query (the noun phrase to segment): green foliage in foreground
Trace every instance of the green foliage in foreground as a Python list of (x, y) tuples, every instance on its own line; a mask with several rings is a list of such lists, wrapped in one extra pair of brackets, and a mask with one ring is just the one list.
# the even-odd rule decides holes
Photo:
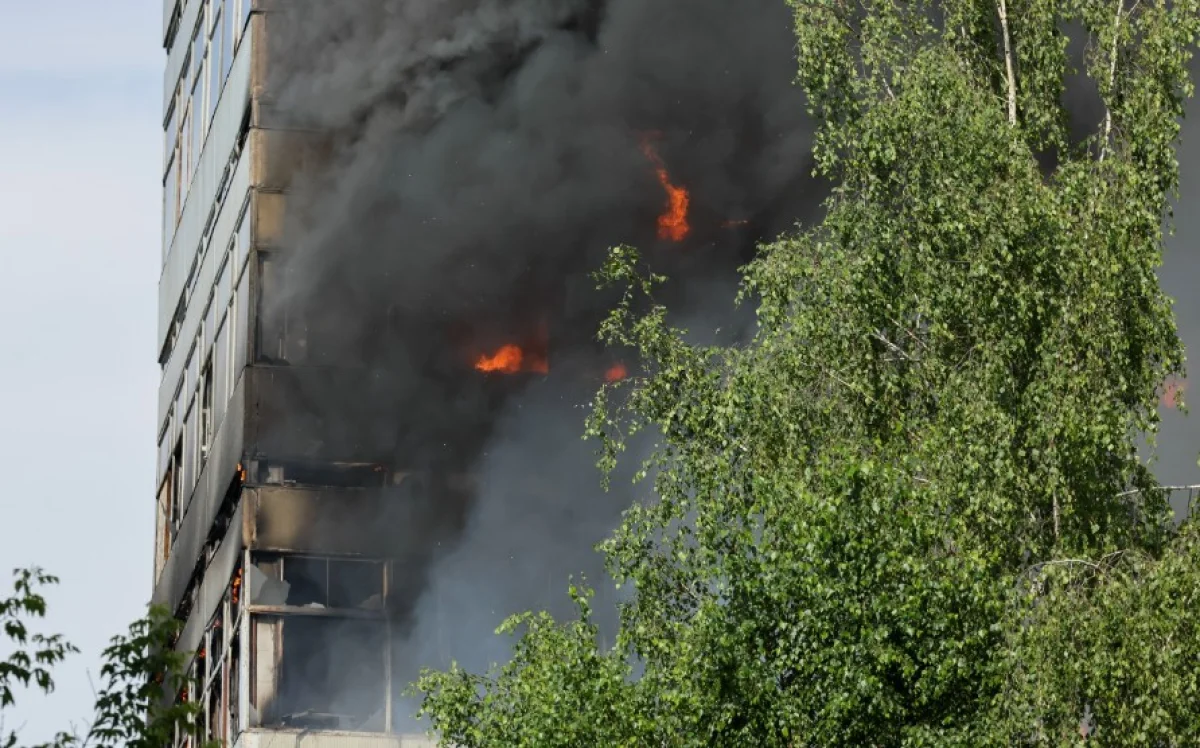
[[(560, 624), (535, 614), (512, 619), (504, 630), (518, 634), (514, 660), (485, 675), (428, 671), (419, 683), (424, 713), (448, 742), (467, 748), (527, 746), (958, 746), (1073, 745), (1179, 746), (1200, 744), (1200, 544), (1194, 524), (1177, 528), (1136, 445), (1155, 430), (1162, 383), (1184, 363), (1170, 306), (1157, 281), (1164, 218), (1178, 177), (1175, 149), (1200, 11), (1196, 1), (1024, 0), (921, 2), (794, 0), (800, 79), (820, 124), (815, 151), (820, 170), (837, 185), (822, 225), (776, 241), (745, 272), (745, 297), (757, 304), (759, 327), (752, 343), (734, 347), (693, 347), (671, 325), (632, 249), (615, 249), (603, 277), (628, 289), (601, 335), (641, 353), (643, 375), (600, 394), (588, 433), (604, 443), (602, 466), (611, 470), (628, 435), (647, 428), (661, 437), (645, 475), (654, 495), (631, 509), (603, 548), (613, 577), (630, 590), (615, 648), (599, 651), (584, 592), (576, 592), (580, 619)], [(1087, 72), (1107, 112), (1086, 142), (1069, 143), (1063, 100), (1068, 72), (1065, 28), (1087, 35)]]
[[(188, 731), (201, 705), (164, 699), (165, 693), (175, 693), (183, 682), (183, 656), (171, 647), (182, 625), (163, 608), (151, 608), (146, 617), (133, 622), (127, 633), (114, 637), (103, 653), (102, 689), (97, 693), (94, 718), (85, 730), (63, 730), (50, 742), (32, 748), (159, 748), (173, 744), (176, 729)], [(30, 687), (46, 695), (55, 689), (53, 669), (78, 650), (59, 635), (46, 635), (33, 631), (35, 622), (45, 617), (47, 605), (40, 589), (57, 583), (58, 579), (36, 568), (14, 572), (13, 594), (0, 601), (0, 625), (13, 653), (0, 662), (0, 717), (15, 704), (19, 689)], [(19, 735), (0, 722), (0, 748), (17, 748)]]

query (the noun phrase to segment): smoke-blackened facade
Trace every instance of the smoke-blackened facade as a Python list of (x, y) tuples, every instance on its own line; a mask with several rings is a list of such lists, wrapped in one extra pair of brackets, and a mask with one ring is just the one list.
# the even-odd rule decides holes
[(672, 280), (663, 297), (698, 336), (719, 326), (734, 336), (745, 321), (729, 309), (735, 268), (750, 256), (755, 240), (784, 230), (814, 204), (802, 102), (790, 84), (792, 42), (786, 5), (767, 0), (166, 0), (164, 270), (160, 286), (160, 422), (154, 599), (187, 621), (177, 647), (194, 655), (185, 698), (204, 700), (204, 719), (178, 745), (213, 737), (228, 744), (408, 745), (417, 726), (403, 691), (421, 667), (458, 662), (481, 668), (506, 653), (491, 631), (507, 614), (530, 608), (562, 609), (569, 573), (603, 579), (593, 546), (609, 531), (633, 495), (599, 490), (591, 446), (581, 443), (583, 408), (600, 383), (636, 374), (636, 361), (595, 344), (596, 326), (611, 302), (589, 279), (609, 245), (633, 242)]

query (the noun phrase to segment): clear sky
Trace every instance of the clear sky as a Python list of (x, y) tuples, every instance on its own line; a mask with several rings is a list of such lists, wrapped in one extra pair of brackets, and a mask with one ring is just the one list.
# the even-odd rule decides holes
[(84, 651), (59, 669), (59, 691), (48, 700), (29, 696), (8, 719), (10, 729), (24, 723), (22, 743), (44, 738), (69, 721), (89, 717), (92, 698), (88, 670), (98, 682), (98, 654), (108, 639), (141, 613), (151, 585), (153, 545), (155, 362), (155, 312), (160, 250), (159, 172), (163, 142), (159, 125), (162, 83), (161, 0), (62, 0), (52, 3), (0, 0), (0, 271), (0, 528), (0, 583), (7, 590), (9, 569), (37, 563), (63, 579), (51, 596), (48, 629), (63, 632)]
[[(98, 654), (107, 640), (141, 613), (151, 586), (155, 393), (159, 378), (155, 358), (155, 310), (160, 251), (161, 83), (164, 57), (160, 45), (161, 0), (62, 0), (52, 3), (0, 0), (0, 313), (0, 477), (0, 576), (13, 567), (37, 564), (62, 577), (62, 586), (51, 593), (48, 630), (63, 632), (84, 651), (59, 669), (59, 691), (49, 699), (25, 697), (7, 727), (25, 723), (24, 742), (43, 739), (68, 722), (88, 717), (92, 698), (88, 672), (97, 677)], [(1200, 349), (1200, 264), (1194, 239), (1200, 235), (1200, 129), (1188, 127), (1184, 152), (1185, 173), (1177, 236), (1172, 242), (1163, 284), (1178, 298), (1182, 332), (1192, 351)], [(1195, 463), (1200, 421), (1168, 415), (1162, 478), (1174, 482), (1200, 482)]]

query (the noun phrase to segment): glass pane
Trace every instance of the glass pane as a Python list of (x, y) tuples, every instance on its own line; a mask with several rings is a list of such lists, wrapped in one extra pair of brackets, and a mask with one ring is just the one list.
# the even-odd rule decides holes
[(282, 560), (275, 556), (261, 556), (256, 554), (253, 562), (249, 568), (247, 579), (249, 594), (249, 601), (250, 605), (277, 606), (285, 604), (287, 597), (288, 589), (282, 580)]
[(180, 108), (178, 101), (178, 95), (174, 96), (171, 104), (172, 108), (164, 133), (164, 164), (170, 161), (174, 154), (175, 148), (178, 138), (178, 132)]
[(183, 490), (181, 505), (186, 513), (187, 501), (191, 494), (197, 472), (197, 461), (198, 456), (197, 447), (197, 410), (194, 406), (188, 413), (185, 420), (184, 435), (184, 443)]
[(181, 132), (178, 160), (178, 166), (180, 185), (178, 202), (181, 207), (187, 192), (191, 174), (190, 166), (191, 160), (190, 154), (192, 138), (191, 134), (192, 120), (189, 108), (184, 115), (184, 122)]
[(164, 200), (163, 222), (164, 226), (164, 256), (172, 240), (177, 219), (178, 187), (178, 159), (171, 158), (163, 184)]
[(235, 381), (246, 364), (248, 344), (247, 340), (249, 301), (249, 288), (248, 273), (243, 273), (238, 284), (236, 292), (236, 315), (237, 323), (231, 335), (231, 340), (234, 345), (233, 363)]
[(210, 122), (214, 114), (220, 94), (222, 80), (221, 45), (221, 33), (215, 33), (212, 38), (210, 46), (210, 83), (208, 105), (208, 118)]
[(325, 559), (288, 556), (283, 559), (283, 580), (289, 585), (286, 605), (295, 606), (326, 607), (328, 603), (328, 593), (327, 563)]
[(200, 72), (200, 63), (203, 57), (205, 47), (206, 37), (204, 33), (205, 24), (204, 19), (204, 10), (202, 7), (199, 16), (200, 19), (194, 31), (191, 54), (192, 70), (192, 78), (190, 79), (193, 84)]
[[(203, 89), (203, 83), (199, 80), (191, 93), (192, 129), (192, 140), (190, 150), (190, 161), (189, 174), (195, 174), (203, 141), (203, 134), (204, 124), (202, 119)], [(202, 62), (202, 67), (207, 66), (207, 59)]]
[(173, 417), (173, 411), (168, 417), (168, 425), (158, 446), (158, 452), (156, 468), (156, 475), (160, 480), (165, 473), (169, 461), (171, 449), (173, 445), (174, 435), (170, 422)]
[(242, 35), (244, 36), (249, 33), (247, 25), (253, 5), (253, 0), (240, 0), (241, 4), (241, 19)]
[(188, 395), (185, 387), (181, 386), (177, 391), (175, 400), (174, 413), (175, 422), (173, 427), (173, 431), (177, 440), (180, 433), (182, 421), (182, 415), (185, 411)]
[(214, 404), (214, 422), (219, 428), (222, 423), (224, 414), (229, 397), (229, 379), (227, 375), (229, 354), (228, 347), (228, 332), (230, 320), (226, 317), (218, 322), (219, 328), (213, 350)]
[(186, 368), (186, 377), (184, 383), (185, 394), (184, 395), (185, 401), (190, 401), (192, 395), (198, 383), (199, 365), (199, 350), (193, 345), (188, 358), (188, 362)]
[(211, 0), (209, 8), (210, 25), (208, 29), (210, 36), (217, 36), (220, 28), (220, 22), (219, 17), (224, 6), (226, 0)]
[(231, 289), (230, 276), (230, 258), (228, 253), (226, 253), (217, 276), (217, 281), (214, 288), (215, 298), (214, 305), (222, 312), (227, 308), (230, 300)]
[(206, 315), (203, 329), (204, 339), (204, 349), (207, 353), (211, 345), (216, 331), (217, 311), (217, 306), (211, 296), (210, 297), (208, 308)]
[[(247, 204), (239, 224), (237, 231), (238, 257), (241, 264), (244, 264), (250, 253), (251, 243), (251, 218), (249, 200)], [(240, 267), (235, 265), (235, 270), (240, 271)]]
[(227, 78), (232, 64), (235, 39), (233, 22), (235, 17), (233, 10), (233, 0), (226, 0), (226, 11), (222, 16), (222, 81)]

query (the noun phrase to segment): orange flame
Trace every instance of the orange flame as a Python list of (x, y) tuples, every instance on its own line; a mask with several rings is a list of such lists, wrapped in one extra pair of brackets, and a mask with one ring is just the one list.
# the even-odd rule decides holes
[(667, 207), (658, 219), (658, 238), (675, 242), (683, 241), (691, 231), (688, 221), (688, 213), (690, 201), (690, 195), (687, 189), (673, 184), (666, 166), (648, 139), (643, 138), (642, 149), (647, 158), (654, 164), (657, 177), (667, 195)]
[(523, 371), (544, 374), (549, 372), (548, 362), (544, 356), (528, 355), (520, 346), (513, 344), (506, 344), (498, 349), (491, 355), (483, 354), (475, 361), (474, 368), (478, 371), (486, 373), (516, 374)]
[(624, 379), (628, 374), (626, 366), (622, 363), (618, 362), (609, 367), (605, 373), (605, 381), (611, 383)]

